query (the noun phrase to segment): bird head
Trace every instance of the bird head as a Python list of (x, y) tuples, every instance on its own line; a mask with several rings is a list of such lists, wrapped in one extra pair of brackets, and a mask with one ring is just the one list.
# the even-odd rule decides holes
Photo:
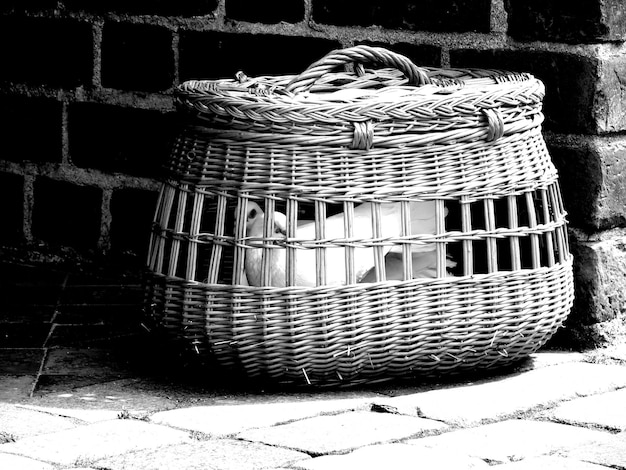
[[(248, 236), (263, 236), (263, 223), (265, 216), (263, 211), (257, 203), (253, 202), (249, 202), (246, 217), (246, 227)], [(278, 235), (286, 236), (286, 216), (280, 212), (276, 211), (274, 213), (274, 225), (273, 236)]]

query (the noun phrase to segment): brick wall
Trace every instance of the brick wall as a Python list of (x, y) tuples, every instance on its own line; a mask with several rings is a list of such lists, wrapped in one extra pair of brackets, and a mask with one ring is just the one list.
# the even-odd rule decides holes
[(420, 65), (490, 67), (532, 72), (547, 84), (545, 135), (561, 175), (565, 204), (570, 214), (572, 242), (576, 258), (577, 299), (570, 323), (562, 338), (572, 344), (601, 341), (622, 329), (626, 297), (626, 158), (626, 6), (617, 0), (586, 0), (574, 3), (561, 0), (224, 0), (5, 0), (0, 7), (0, 176), (0, 209), (3, 215), (0, 239), (3, 255), (19, 259), (141, 266), (162, 165), (176, 128), (171, 90), (185, 79), (229, 77), (242, 68), (248, 75), (297, 73), (331, 49), (363, 43), (383, 45), (409, 56)]

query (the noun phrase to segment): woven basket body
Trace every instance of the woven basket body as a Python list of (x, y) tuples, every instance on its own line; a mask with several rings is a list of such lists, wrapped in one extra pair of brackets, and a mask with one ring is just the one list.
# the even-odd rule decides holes
[[(572, 261), (568, 246), (565, 215), (556, 174), (541, 134), (543, 84), (530, 75), (484, 70), (424, 69), (384, 49), (361, 46), (333, 52), (299, 76), (249, 78), (241, 74), (235, 80), (187, 81), (178, 90), (180, 110), (189, 122), (174, 144), (167, 181), (162, 186), (150, 245), (148, 299), (164, 330), (198, 352), (250, 376), (306, 384), (354, 383), (499, 366), (519, 360), (541, 347), (565, 320), (573, 300)], [(353, 73), (336, 69), (355, 62)]]

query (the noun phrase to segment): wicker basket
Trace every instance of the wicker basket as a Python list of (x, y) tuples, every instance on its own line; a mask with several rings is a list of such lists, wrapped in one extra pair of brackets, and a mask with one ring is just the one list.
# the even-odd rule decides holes
[(546, 342), (566, 318), (573, 300), (572, 258), (569, 253), (564, 210), (556, 173), (541, 135), (543, 84), (531, 75), (488, 70), (433, 69), (417, 67), (405, 57), (381, 48), (359, 46), (332, 52), (298, 76), (248, 78), (240, 72), (234, 80), (189, 81), (178, 87), (179, 108), (188, 121), (174, 146), (167, 179), (160, 194), (150, 246), (148, 300), (163, 329), (202, 356), (210, 356), (222, 366), (244, 372), (248, 376), (302, 384), (357, 383), (499, 366), (524, 358)]

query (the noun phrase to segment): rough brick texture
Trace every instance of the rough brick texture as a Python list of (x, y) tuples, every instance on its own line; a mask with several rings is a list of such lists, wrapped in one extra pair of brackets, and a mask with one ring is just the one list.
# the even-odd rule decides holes
[(0, 172), (0, 213), (2, 216), (0, 226), (0, 241), (9, 242), (17, 242), (21, 240), (23, 236), (23, 193), (24, 179), (22, 176), (13, 174)]
[(92, 29), (90, 24), (73, 20), (33, 18), (0, 17), (0, 60), (2, 64), (0, 68), (0, 81), (20, 82), (32, 84), (70, 88), (91, 83), (93, 57), (92, 38)]
[(440, 67), (442, 59), (442, 52), (440, 47), (427, 45), (419, 45), (404, 43), (387, 44), (379, 41), (358, 41), (357, 44), (363, 44), (380, 47), (384, 47), (400, 54), (404, 55), (412, 60), (417, 65), (427, 67)]
[(258, 35), (244, 34), (187, 32), (180, 35), (180, 72), (181, 80), (232, 77), (240, 70), (251, 76), (289, 74), (298, 73), (330, 51), (341, 46), (338, 42), (324, 39), (299, 37), (287, 37), (275, 35)]
[(171, 32), (158, 26), (106, 22), (103, 31), (102, 56), (102, 83), (104, 87), (118, 88), (126, 90), (159, 91), (172, 87), (174, 74), (174, 62)]
[(122, 189), (114, 192), (111, 203), (112, 222), (111, 227), (111, 247), (117, 254), (136, 254), (144, 261), (147, 254), (147, 250), (154, 211), (156, 206), (157, 194), (150, 191), (131, 189)]
[(303, 21), (304, 17), (304, 0), (275, 0), (269, 1), (247, 0), (227, 0), (225, 7), (226, 17), (230, 19), (252, 22), (271, 23), (277, 23), (282, 21), (292, 23)]
[(171, 116), (155, 111), (143, 110), (106, 105), (87, 103), (78, 103), (71, 106), (69, 112), (69, 141), (71, 161), (81, 168), (95, 168), (109, 172), (118, 172), (141, 176), (161, 176), (161, 168), (169, 154), (171, 138), (175, 131)]
[(622, 47), (617, 48), (612, 45), (599, 47), (599, 69), (597, 75), (596, 93), (594, 106), (592, 110), (597, 132), (599, 133), (620, 132), (626, 130), (626, 50)]
[(387, 28), (444, 32), (488, 32), (490, 25), (490, 2), (486, 0), (428, 0), (424, 1), (388, 0), (348, 0), (339, 2), (332, 0), (312, 0), (312, 15), (315, 22), (322, 24), (368, 26), (376, 25)]
[(2, 159), (19, 162), (23, 161), (42, 162), (60, 162), (62, 158), (62, 106), (57, 100), (42, 98), (33, 98), (22, 96), (0, 96), (0, 138), (2, 145)]
[(620, 136), (610, 137), (565, 137), (549, 136), (548, 141), (550, 153), (559, 171), (564, 202), (569, 215), (570, 222), (575, 226), (594, 231), (626, 225), (626, 182), (623, 177), (626, 172), (626, 139)]
[(505, 0), (509, 21), (509, 33), (517, 39), (555, 41), (577, 43), (584, 42), (615, 41), (626, 39), (626, 14), (622, 0)]
[(122, 0), (64, 0), (63, 4), (69, 9), (74, 10), (102, 13), (111, 12), (129, 14), (146, 15), (182, 16), (184, 17), (210, 15), (217, 7), (217, 0), (190, 0), (174, 2), (170, 0), (136, 0), (132, 1)]
[(42, 176), (35, 183), (35, 203), (33, 211), (33, 232), (36, 237), (50, 243), (67, 246), (81, 250), (96, 248), (100, 235), (100, 221), (101, 191), (97, 188), (85, 186), (79, 186), (71, 183), (56, 181)]
[(576, 288), (574, 306), (566, 322), (566, 330), (560, 330), (553, 340), (554, 343), (582, 347), (598, 345), (613, 341), (619, 336), (623, 338), (626, 333), (626, 231), (616, 229), (592, 236), (576, 230), (571, 230), (571, 249), (575, 259), (574, 271), (576, 280)]

